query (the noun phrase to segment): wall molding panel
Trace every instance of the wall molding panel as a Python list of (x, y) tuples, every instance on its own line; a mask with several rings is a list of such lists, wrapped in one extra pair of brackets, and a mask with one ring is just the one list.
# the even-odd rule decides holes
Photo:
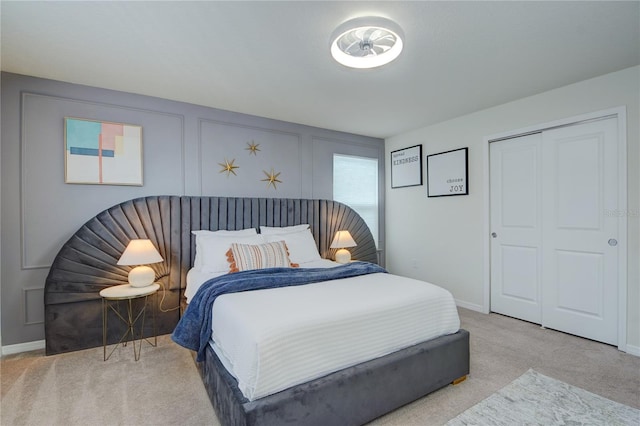
[(44, 287), (35, 287), (33, 288), (23, 288), (23, 299), (22, 303), (24, 314), (24, 325), (44, 324), (44, 313), (41, 308), (44, 298)]
[[(70, 218), (61, 222), (61, 228), (66, 228), (68, 238), (79, 220), (90, 218), (96, 208), (104, 208), (119, 200), (124, 194), (131, 194), (131, 199), (145, 192), (146, 180), (144, 187), (135, 187), (104, 185), (77, 185), (64, 183), (64, 117), (84, 118), (101, 121), (124, 122), (137, 125), (143, 120), (143, 142), (144, 174), (147, 179), (149, 158), (154, 152), (154, 134), (149, 128), (153, 126), (149, 121), (167, 122), (173, 120), (175, 134), (180, 136), (178, 147), (173, 147), (172, 152), (165, 157), (164, 162), (174, 161), (169, 156), (179, 153), (180, 163), (173, 180), (176, 184), (172, 192), (184, 193), (184, 115), (167, 112), (47, 95), (25, 91), (22, 95), (21, 128), (21, 184), (20, 188), (21, 224), (21, 269), (48, 269), (55, 253), (53, 249), (63, 242), (54, 237), (60, 232), (60, 227), (51, 228), (47, 221), (40, 220), (40, 213), (35, 211), (53, 207), (63, 207), (60, 216)], [(69, 209), (79, 193), (100, 193), (99, 200), (86, 200), (79, 206)], [(50, 175), (51, 179), (41, 180), (41, 173)], [(41, 243), (45, 234), (51, 244)]]

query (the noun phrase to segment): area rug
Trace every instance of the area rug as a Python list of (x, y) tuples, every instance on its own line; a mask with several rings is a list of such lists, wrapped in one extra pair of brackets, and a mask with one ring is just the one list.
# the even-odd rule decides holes
[(533, 370), (529, 371), (499, 391), (464, 412), (446, 424), (450, 426), (493, 425), (619, 425), (640, 425), (640, 410), (615, 402), (555, 379), (543, 375)]

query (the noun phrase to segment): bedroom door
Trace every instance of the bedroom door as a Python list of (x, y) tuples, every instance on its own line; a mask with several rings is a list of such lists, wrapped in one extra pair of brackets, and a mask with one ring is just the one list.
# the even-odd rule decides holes
[(617, 165), (619, 148), (616, 117), (543, 131), (536, 134), (490, 143), (491, 222), (492, 230), (491, 251), (491, 310), (540, 324), (547, 327), (611, 344), (617, 344), (618, 304), (618, 216), (610, 212), (619, 212), (618, 188), (619, 184)]

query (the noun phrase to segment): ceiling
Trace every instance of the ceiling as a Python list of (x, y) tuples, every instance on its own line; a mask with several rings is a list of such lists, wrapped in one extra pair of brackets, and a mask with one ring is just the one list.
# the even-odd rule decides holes
[[(450, 2), (310, 2), (304, 1), (290, 2), (19, 2), (1, 1), (1, 69), (5, 71), (164, 98), (297, 123), (383, 138), (635, 65), (640, 64), (640, 2)], [(347, 69), (333, 61), (329, 52), (329, 36), (342, 22), (360, 15), (389, 17), (401, 26), (405, 34), (405, 49), (399, 58), (383, 68), (368, 70)]]

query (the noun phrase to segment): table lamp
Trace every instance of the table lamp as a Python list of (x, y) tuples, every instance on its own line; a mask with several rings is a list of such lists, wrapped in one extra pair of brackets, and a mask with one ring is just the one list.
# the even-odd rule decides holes
[(129, 243), (117, 263), (119, 265), (138, 265), (129, 272), (128, 277), (129, 284), (133, 287), (144, 287), (152, 284), (155, 280), (155, 272), (147, 264), (162, 262), (163, 259), (153, 244), (149, 239), (132, 239)]
[(337, 232), (330, 247), (339, 249), (335, 255), (335, 261), (339, 263), (349, 263), (351, 260), (351, 253), (345, 248), (357, 246), (357, 245), (348, 230), (342, 230)]

